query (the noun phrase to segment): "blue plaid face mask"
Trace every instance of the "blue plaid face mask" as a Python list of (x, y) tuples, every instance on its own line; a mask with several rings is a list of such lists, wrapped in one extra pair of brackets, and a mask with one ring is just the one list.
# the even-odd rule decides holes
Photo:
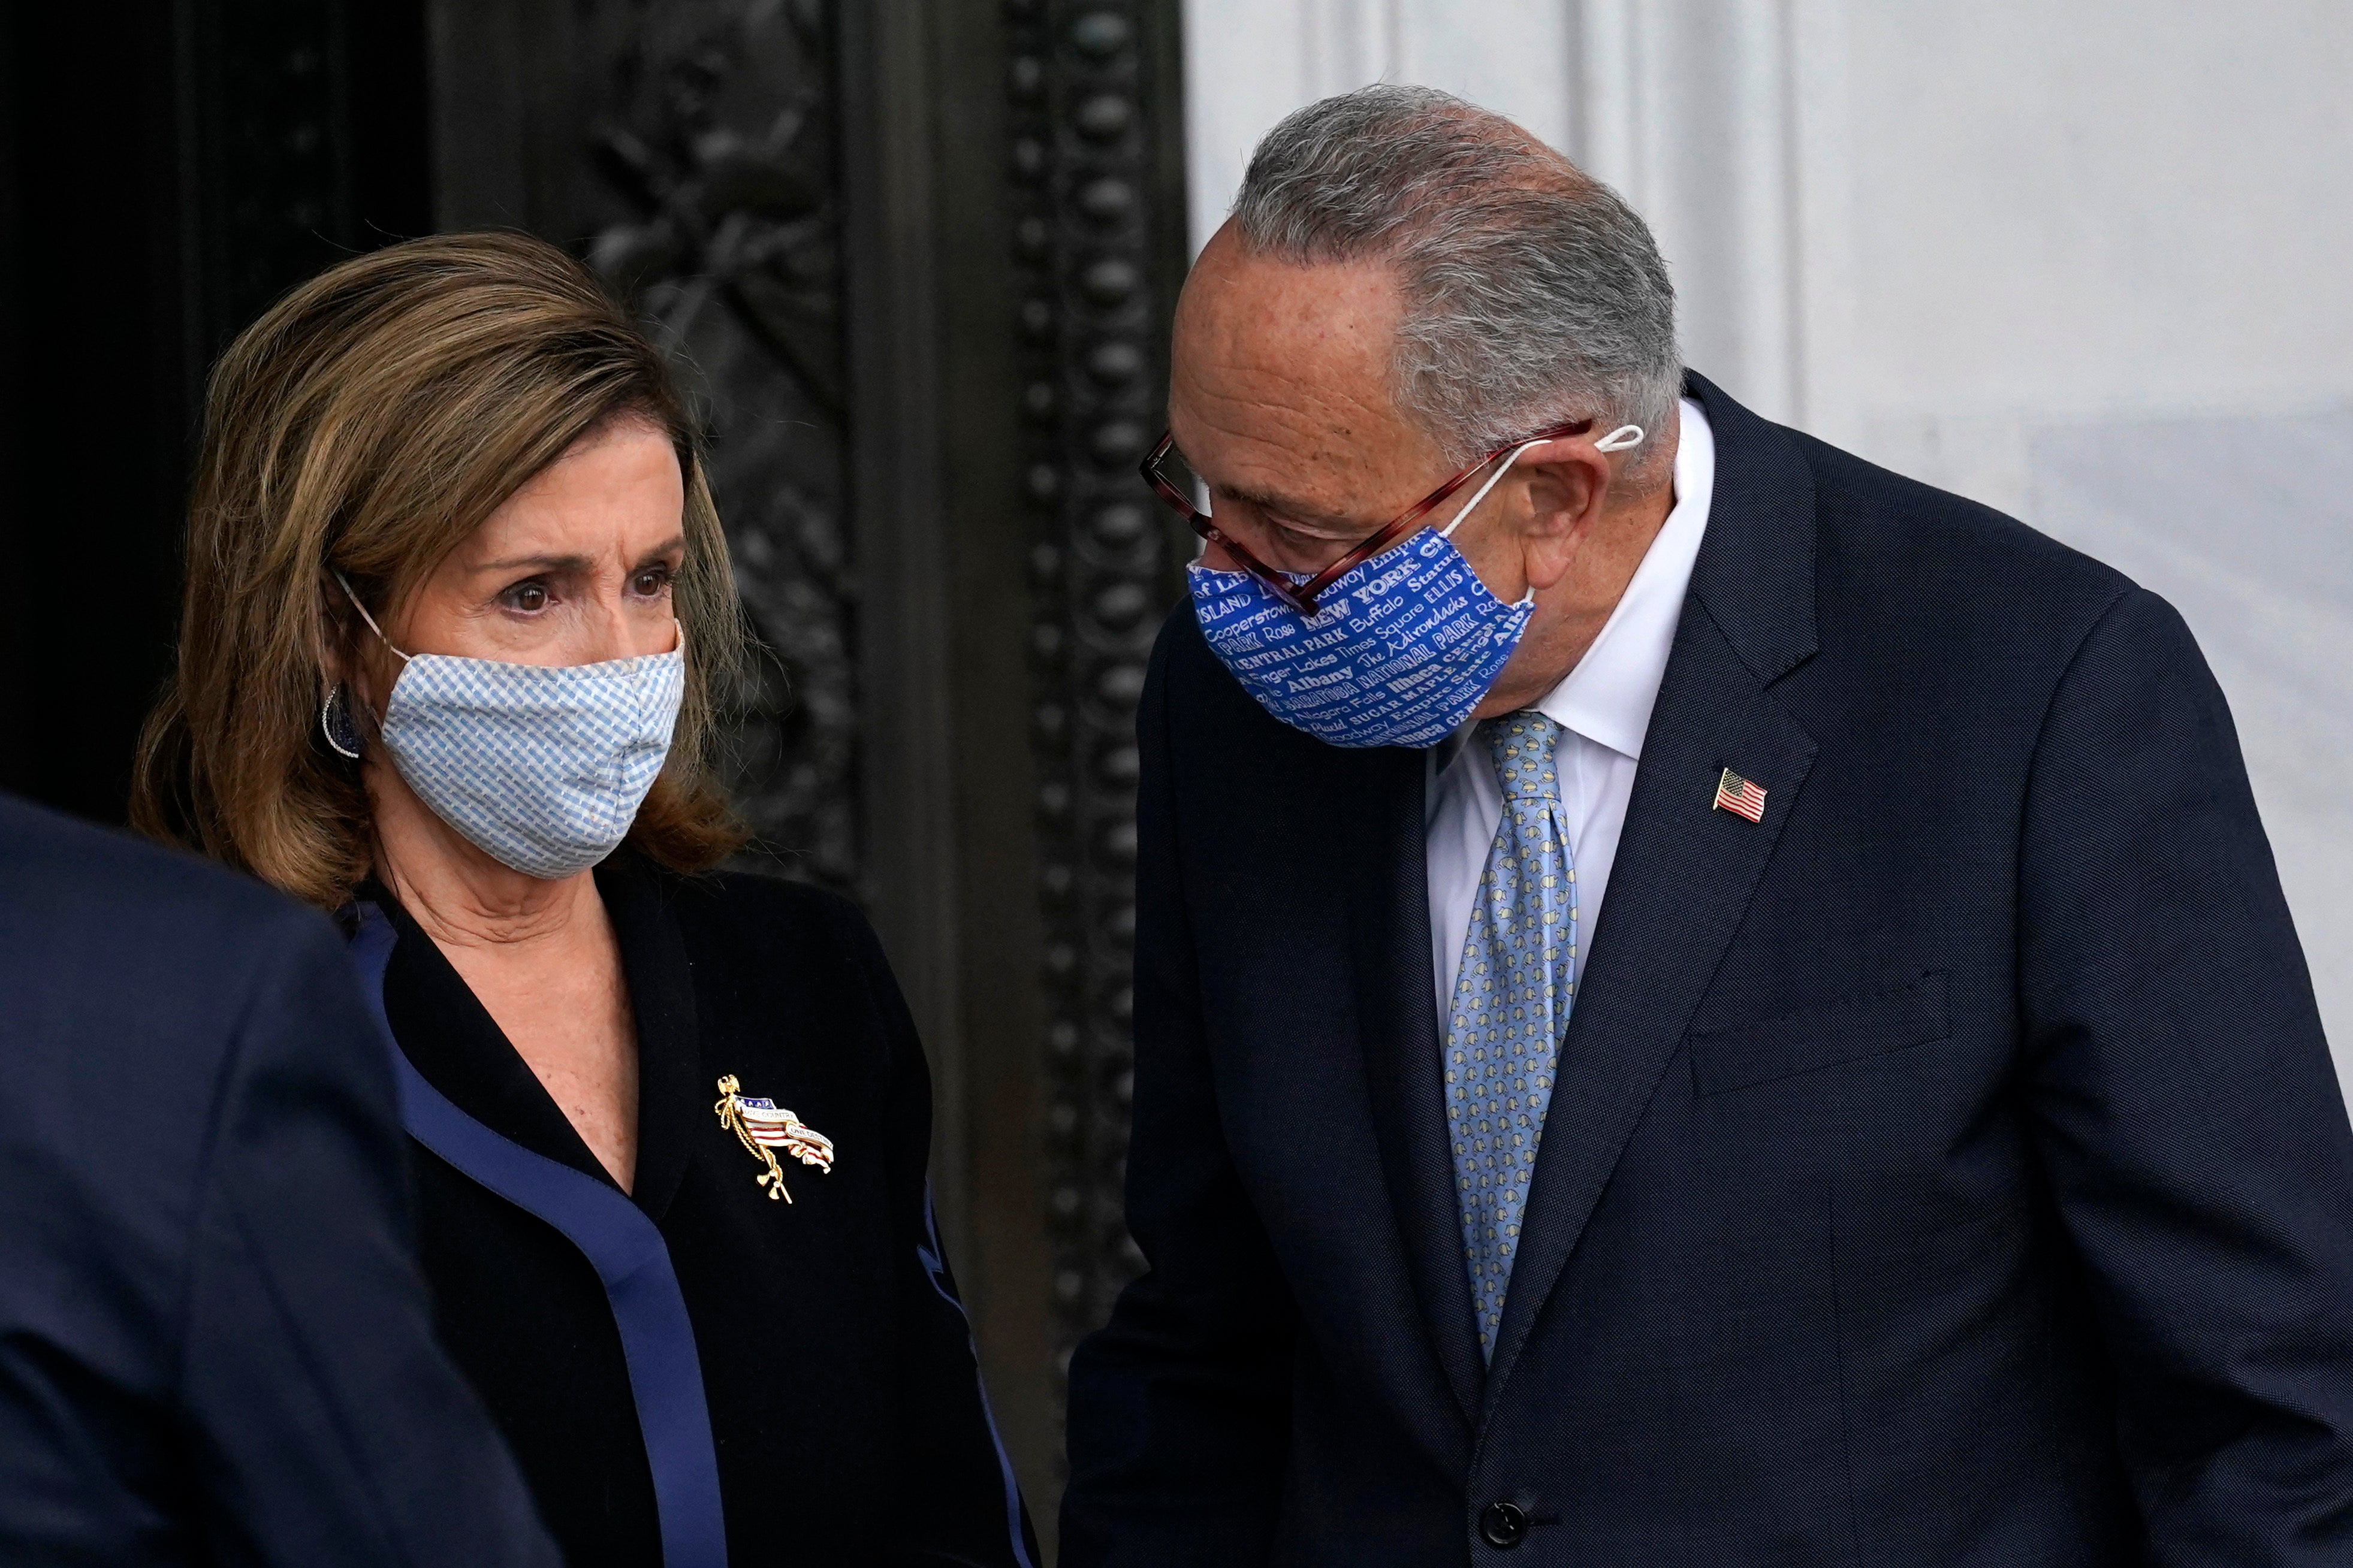
[(529, 876), (559, 880), (600, 863), (622, 842), (665, 760), (683, 696), (684, 638), (669, 653), (569, 667), (544, 667), (444, 655), (407, 655), (391, 645), (346, 583), (343, 587), (369, 626), (404, 664), (382, 718), (381, 739), (401, 779), (444, 821), (491, 857)]

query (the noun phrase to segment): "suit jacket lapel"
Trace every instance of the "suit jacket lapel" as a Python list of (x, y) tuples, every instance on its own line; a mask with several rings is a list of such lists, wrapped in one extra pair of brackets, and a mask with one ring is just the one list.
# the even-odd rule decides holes
[[(1768, 686), (1813, 652), (1813, 502), (1810, 475), (1788, 437), (1692, 376), (1715, 437), (1718, 466), (1711, 517), (1647, 736), (1601, 919), (1589, 946), (1542, 1137), (1495, 1356), (1485, 1383), (1484, 1408), (1492, 1409), (1736, 929), (1812, 763), (1816, 747), (1768, 693)], [(1718, 777), (1727, 766), (1767, 789), (1763, 821), (1754, 824), (1712, 806)]]
[(1429, 919), (1425, 841), (1426, 758), (1418, 751), (1385, 750), (1362, 755), (1377, 778), (1361, 795), (1366, 814), (1359, 843), (1389, 847), (1359, 860), (1360, 881), (1351, 903), (1357, 1001), (1383, 1165), (1431, 1342), (1467, 1423), (1478, 1409), (1484, 1374), (1468, 1278), (1445, 1109)]

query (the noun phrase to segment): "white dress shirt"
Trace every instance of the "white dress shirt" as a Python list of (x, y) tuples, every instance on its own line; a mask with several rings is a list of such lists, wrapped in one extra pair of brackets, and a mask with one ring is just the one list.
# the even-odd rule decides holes
[[(1535, 707), (1565, 728), (1556, 755), (1577, 891), (1577, 973), (1607, 889), (1651, 712), (1658, 693), (1710, 508), (1715, 466), (1713, 434), (1697, 402), (1681, 400), (1680, 442), (1673, 466), (1673, 507), (1599, 636), (1573, 670)], [(1427, 793), (1427, 885), (1439, 1016), (1447, 1017), (1476, 894), (1503, 813), (1502, 791), (1488, 748), (1475, 740), (1475, 724), (1468, 724), (1430, 752), (1430, 786)]]

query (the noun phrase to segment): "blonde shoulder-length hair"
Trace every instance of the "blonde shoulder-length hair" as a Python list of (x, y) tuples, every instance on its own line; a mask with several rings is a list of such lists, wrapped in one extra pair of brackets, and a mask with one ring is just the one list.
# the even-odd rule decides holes
[(581, 439), (617, 417), (640, 417), (669, 435), (684, 476), (684, 561), (673, 594), (687, 647), (687, 689), (670, 753), (629, 835), (629, 843), (671, 868), (703, 869), (741, 845), (744, 835), (712, 773), (713, 689), (740, 668), (747, 639), (698, 443), (658, 350), (580, 264), (552, 244), (513, 234), (467, 234), (417, 239), (349, 259), (295, 289), (235, 339), (212, 373), (190, 509), (176, 670), (144, 726), (134, 784), (133, 822), (145, 832), (217, 858), (322, 909), (343, 905), (373, 864), (372, 815), (359, 768), (323, 744), (320, 719), (334, 670), (357, 654), (359, 622), (329, 577), (340, 572), (366, 602), (397, 609), (454, 547), (521, 487)]

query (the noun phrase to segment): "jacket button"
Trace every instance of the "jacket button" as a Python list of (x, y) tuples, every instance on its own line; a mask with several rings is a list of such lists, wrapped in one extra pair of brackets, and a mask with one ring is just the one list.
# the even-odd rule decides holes
[(1525, 1540), (1528, 1527), (1528, 1518), (1522, 1510), (1510, 1502), (1498, 1501), (1490, 1503), (1482, 1510), (1480, 1520), (1481, 1533), (1488, 1543), (1499, 1549), (1510, 1549), (1517, 1546)]

